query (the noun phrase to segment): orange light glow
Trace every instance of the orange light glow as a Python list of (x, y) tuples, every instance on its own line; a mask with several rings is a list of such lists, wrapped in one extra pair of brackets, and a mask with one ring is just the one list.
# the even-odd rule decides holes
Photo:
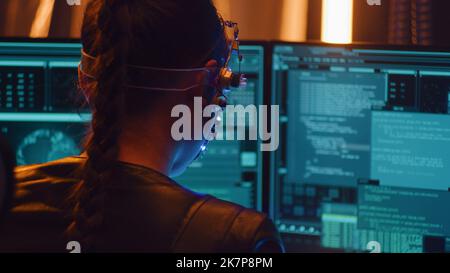
[(35, 38), (43, 38), (48, 37), (53, 12), (55, 4), (55, 0), (40, 0), (38, 8), (32, 25), (30, 33), (30, 37)]
[(323, 0), (322, 11), (322, 36), (321, 40), (326, 43), (347, 44), (352, 42), (353, 20), (353, 0)]

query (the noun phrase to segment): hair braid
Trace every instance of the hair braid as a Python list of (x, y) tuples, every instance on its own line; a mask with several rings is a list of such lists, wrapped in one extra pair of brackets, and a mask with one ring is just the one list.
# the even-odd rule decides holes
[(151, 113), (153, 103), (158, 103), (158, 99), (163, 96), (174, 96), (170, 94), (155, 94), (151, 92), (126, 92), (124, 85), (126, 78), (126, 64), (171, 68), (184, 68), (197, 67), (212, 59), (221, 63), (227, 52), (227, 47), (221, 21), (211, 0), (91, 0), (87, 5), (82, 28), (82, 37), (83, 49), (89, 54), (96, 57), (95, 69), (96, 81), (89, 82), (89, 86), (85, 86), (89, 94), (89, 104), (92, 109), (93, 117), (90, 136), (84, 148), (88, 156), (80, 171), (81, 180), (74, 189), (69, 203), (73, 208), (73, 220), (67, 231), (69, 238), (82, 242), (83, 251), (94, 251), (101, 250), (101, 240), (99, 233), (104, 226), (105, 204), (108, 182), (113, 180), (113, 166), (118, 156), (118, 141), (123, 123), (141, 115)]
[(93, 104), (93, 114), (90, 137), (85, 146), (86, 153), (88, 157), (83, 167), (83, 176), (74, 193), (76, 202), (73, 221), (69, 228), (69, 234), (77, 238), (81, 241), (84, 250), (94, 250), (96, 238), (103, 222), (103, 210), (106, 192), (106, 186), (113, 176), (111, 167), (117, 158), (118, 151), (117, 140), (119, 136), (121, 127), (121, 114), (123, 110), (124, 84), (126, 77), (126, 67), (128, 56), (129, 38), (128, 40), (129, 10), (125, 0), (101, 0), (99, 4), (97, 23), (99, 31), (95, 38), (93, 47), (97, 53), (95, 66), (98, 73), (96, 88), (91, 99)]

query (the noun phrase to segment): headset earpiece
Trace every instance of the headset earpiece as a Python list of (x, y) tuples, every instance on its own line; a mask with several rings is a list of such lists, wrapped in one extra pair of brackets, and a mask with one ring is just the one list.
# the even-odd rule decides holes
[(239, 63), (239, 70), (240, 72), (240, 64), (243, 60), (243, 56), (240, 53), (239, 31), (238, 24), (234, 22), (230, 21), (223, 21), (224, 27), (233, 28), (233, 38), (230, 42), (229, 47), (229, 53), (227, 59), (225, 63), (225, 67), (221, 69), (219, 76), (219, 84), (222, 89), (238, 88), (246, 84), (246, 80), (243, 74), (239, 72), (239, 73), (234, 73), (229, 66), (230, 64), (231, 58), (233, 55), (237, 55)]
[(220, 70), (219, 81), (220, 86), (222, 89), (239, 88), (241, 85), (244, 79), (243, 74), (239, 73), (234, 73), (228, 68), (224, 68)]

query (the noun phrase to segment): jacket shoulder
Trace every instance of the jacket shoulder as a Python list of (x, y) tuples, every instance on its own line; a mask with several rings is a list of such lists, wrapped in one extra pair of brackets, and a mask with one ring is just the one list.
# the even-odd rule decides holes
[(34, 180), (39, 180), (45, 177), (50, 177), (54, 178), (61, 177), (70, 177), (84, 161), (84, 159), (80, 157), (69, 157), (46, 163), (21, 166), (16, 167), (15, 171), (15, 175), (16, 179), (19, 184)]
[(209, 196), (196, 203), (191, 209), (186, 218), (184, 227), (181, 231), (173, 248), (175, 252), (242, 252), (281, 252), (283, 249), (279, 235), (271, 220), (264, 214), (245, 207)]
[(68, 158), (48, 163), (16, 167), (15, 174), (17, 182), (15, 186), (14, 196), (10, 212), (5, 218), (4, 224), (0, 237), (0, 252), (4, 251), (23, 252), (35, 251), (42, 252), (59, 252), (65, 250), (65, 240), (63, 233), (70, 221), (66, 218), (67, 198), (71, 192), (73, 186), (77, 180), (71, 175), (77, 168), (81, 161), (76, 158)]
[(83, 162), (81, 158), (74, 157), (70, 157), (48, 163), (22, 166), (17, 167), (15, 170), (15, 177), (17, 182), (15, 188), (15, 207), (29, 203), (38, 204), (45, 200), (46, 205), (60, 207), (60, 203), (62, 203), (68, 195), (73, 186), (78, 180), (76, 173), (80, 165)]

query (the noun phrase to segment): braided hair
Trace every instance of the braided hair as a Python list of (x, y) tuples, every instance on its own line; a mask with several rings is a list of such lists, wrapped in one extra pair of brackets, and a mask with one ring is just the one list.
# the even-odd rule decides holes
[[(217, 11), (210, 0), (92, 0), (87, 6), (82, 28), (82, 41), (85, 52), (97, 58), (94, 67), (97, 76), (96, 81), (89, 89), (89, 99), (93, 114), (90, 133), (85, 144), (87, 158), (82, 167), (81, 181), (75, 187), (71, 199), (74, 204), (72, 221), (67, 231), (68, 235), (82, 243), (83, 251), (95, 251), (100, 231), (104, 222), (104, 207), (108, 182), (114, 179), (113, 168), (119, 154), (118, 141), (124, 120), (124, 111), (130, 108), (127, 89), (124, 84), (127, 79), (126, 64), (150, 66), (191, 68), (201, 66), (207, 59), (215, 59), (220, 63), (226, 54), (226, 45), (222, 27)], [(133, 100), (139, 105), (133, 93)]]

